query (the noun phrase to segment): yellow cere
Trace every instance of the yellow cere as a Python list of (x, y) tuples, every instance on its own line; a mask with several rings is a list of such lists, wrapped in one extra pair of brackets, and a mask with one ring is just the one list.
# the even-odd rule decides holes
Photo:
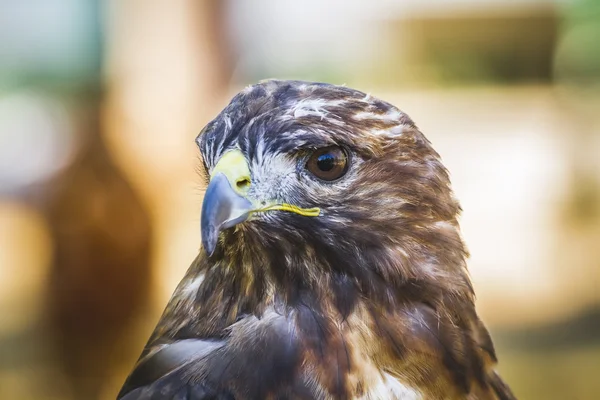
[(297, 206), (291, 204), (285, 203), (280, 204), (276, 204), (272, 205), (262, 208), (254, 210), (253, 212), (272, 211), (278, 210), (292, 212), (300, 215), (305, 216), (315, 217), (320, 215), (320, 208), (316, 207), (312, 208), (301, 208)]
[[(246, 181), (250, 183), (250, 173), (248, 164), (242, 152), (238, 148), (225, 153), (214, 168), (211, 174), (213, 176), (218, 173), (223, 173), (229, 181), (232, 189), (244, 196), (244, 192), (237, 183)], [(318, 207), (305, 209), (288, 203), (275, 204), (250, 211), (253, 213), (267, 211), (276, 211), (276, 210), (292, 212), (304, 216), (308, 216), (315, 217), (320, 215), (320, 210)]]
[(233, 190), (241, 194), (243, 193), (237, 183), (246, 181), (250, 183), (250, 171), (246, 160), (242, 152), (238, 149), (234, 149), (226, 152), (215, 166), (211, 174), (211, 177), (219, 173), (223, 173), (227, 178)]

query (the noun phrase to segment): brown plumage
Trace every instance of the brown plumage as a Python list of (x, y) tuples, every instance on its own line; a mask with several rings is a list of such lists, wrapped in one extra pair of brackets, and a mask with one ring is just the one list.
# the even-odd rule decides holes
[(430, 143), (406, 115), (388, 103), (345, 87), (294, 81), (266, 81), (243, 90), (203, 131), (197, 140), (210, 181), (202, 209), (203, 248), (174, 294), (139, 361), (120, 393), (119, 399), (437, 399), (502, 400), (515, 398), (494, 370), (496, 357), (490, 336), (475, 312), (473, 291), (466, 268), (467, 251), (461, 239), (457, 219), (460, 208), (451, 191), (448, 174)]

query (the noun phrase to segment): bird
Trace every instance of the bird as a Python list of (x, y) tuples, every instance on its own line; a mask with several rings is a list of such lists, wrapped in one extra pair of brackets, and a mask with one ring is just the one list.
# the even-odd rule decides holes
[(390, 103), (346, 86), (290, 80), (265, 80), (244, 88), (195, 138), (200, 152), (200, 170), (208, 182), (201, 209), (201, 248), (173, 295), (141, 355), (118, 395), (119, 400), (150, 399), (385, 399), (426, 400), (432, 399), (511, 400), (516, 398), (496, 370), (497, 359), (490, 334), (476, 313), (473, 288), (467, 267), (468, 252), (462, 238), (458, 221), (461, 209), (440, 156), (409, 116)]

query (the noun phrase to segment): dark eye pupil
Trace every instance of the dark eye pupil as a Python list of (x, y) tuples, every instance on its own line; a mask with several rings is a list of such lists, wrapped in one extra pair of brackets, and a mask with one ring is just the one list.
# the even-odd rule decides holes
[(348, 171), (348, 160), (346, 152), (341, 147), (335, 146), (330, 146), (324, 148), (318, 149), (314, 151), (307, 161), (306, 166), (307, 170), (320, 179), (326, 181), (333, 181), (343, 176)]
[(318, 168), (322, 171), (328, 171), (332, 170), (335, 166), (336, 162), (334, 155), (330, 153), (325, 153), (327, 154), (320, 155), (317, 160), (317, 164)]

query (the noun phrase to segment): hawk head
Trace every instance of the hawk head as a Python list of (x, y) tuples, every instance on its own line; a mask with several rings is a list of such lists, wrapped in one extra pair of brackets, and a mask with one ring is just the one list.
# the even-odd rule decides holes
[(390, 104), (356, 90), (327, 84), (269, 80), (243, 90), (203, 131), (197, 140), (210, 181), (205, 196), (202, 213), (202, 241), (207, 254), (238, 279), (241, 293), (252, 303), (258, 304), (275, 293), (288, 305), (300, 301), (303, 293), (309, 292), (328, 299), (345, 314), (351, 311), (357, 299), (363, 297), (387, 306), (414, 296), (436, 303), (446, 291), (462, 296), (472, 296), (465, 268), (465, 249), (461, 240), (456, 219), (460, 208), (451, 191), (448, 174), (435, 150), (407, 115)]
[(346, 87), (295, 81), (266, 81), (243, 90), (197, 137), (208, 182), (202, 210), (202, 250), (177, 288), (141, 358), (121, 391), (121, 399), (172, 398), (206, 399), (221, 398), (252, 399), (281, 398), (316, 399), (339, 398), (385, 399), (515, 399), (494, 370), (495, 354), (489, 334), (475, 313), (473, 293), (465, 265), (466, 252), (459, 233), (457, 218), (460, 208), (451, 191), (448, 174), (430, 143), (404, 113), (387, 103)]

